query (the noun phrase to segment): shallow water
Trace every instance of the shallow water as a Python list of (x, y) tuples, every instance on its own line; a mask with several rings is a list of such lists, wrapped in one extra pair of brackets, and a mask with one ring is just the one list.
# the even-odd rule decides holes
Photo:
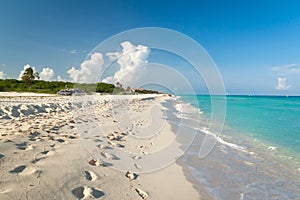
[[(242, 135), (250, 136), (265, 143), (269, 143), (278, 148), (300, 154), (300, 97), (265, 96), (226, 96), (226, 118), (225, 127), (230, 128), (228, 132), (237, 132)], [(199, 107), (205, 116), (210, 117), (211, 113), (211, 97), (209, 96), (200, 95), (196, 96), (187, 96), (187, 95), (180, 98), (184, 101), (189, 103), (194, 106)], [(212, 97), (213, 99), (224, 98), (222, 97)]]
[[(258, 102), (253, 102), (257, 99), (246, 99), (242, 97), (230, 97), (227, 110), (227, 117), (233, 117), (237, 119), (230, 119), (226, 121), (224, 132), (221, 135), (214, 135), (218, 142), (209, 155), (202, 159), (199, 156), (199, 151), (207, 134), (215, 134), (207, 131), (208, 123), (209, 109), (205, 108), (201, 109), (204, 113), (198, 113), (201, 117), (197, 119), (199, 125), (196, 138), (190, 148), (182, 159), (184, 166), (197, 183), (205, 187), (206, 190), (213, 199), (300, 199), (300, 173), (297, 147), (288, 146), (289, 144), (283, 135), (278, 134), (279, 139), (275, 138), (277, 132), (272, 134), (267, 134), (267, 130), (260, 127), (268, 127), (264, 124), (260, 125), (259, 123), (271, 123), (271, 119), (265, 120), (266, 112), (273, 113), (272, 119), (279, 117), (280, 111), (275, 108), (274, 104), (287, 104), (291, 112), (297, 110), (297, 104), (300, 99), (294, 99), (288, 104), (286, 99), (275, 99), (271, 98), (269, 104), (267, 98), (258, 97)], [(191, 113), (184, 113), (184, 119), (183, 124), (195, 124), (195, 112)], [(251, 124), (241, 131), (243, 125), (237, 128), (233, 125), (235, 121), (242, 121), (247, 120)], [(297, 123), (290, 128), (291, 132), (295, 130), (297, 131), (290, 135), (294, 138), (298, 130), (294, 129), (299, 125)], [(299, 115), (294, 113), (287, 116), (284, 120), (289, 120)], [(275, 124), (269, 131), (276, 129), (281, 124)], [(232, 106), (243, 113), (237, 114), (236, 111), (232, 111)], [(175, 116), (180, 117), (180, 112), (174, 109)], [(266, 141), (267, 137), (272, 137), (272, 141)], [(248, 112), (251, 117), (243, 118)], [(245, 110), (256, 110), (251, 113)], [(252, 116), (256, 120), (249, 121)], [(256, 139), (257, 135), (265, 135)], [(283, 144), (288, 144), (286, 150)], [(258, 110), (264, 114), (257, 114)], [(296, 145), (298, 141), (296, 138), (294, 142)], [(296, 105), (291, 105), (294, 100)], [(259, 128), (255, 129), (255, 123)], [(269, 148), (271, 144), (275, 148)], [(248, 107), (253, 104), (254, 108)], [(246, 103), (251, 100), (253, 103)], [(207, 107), (209, 103), (205, 102)], [(273, 141), (279, 141), (275, 144)], [(242, 117), (240, 120), (238, 115)], [(256, 119), (260, 116), (260, 120)], [(285, 128), (281, 127), (281, 131)], [(295, 106), (294, 110), (291, 108)], [(272, 110), (273, 106), (275, 110)]]

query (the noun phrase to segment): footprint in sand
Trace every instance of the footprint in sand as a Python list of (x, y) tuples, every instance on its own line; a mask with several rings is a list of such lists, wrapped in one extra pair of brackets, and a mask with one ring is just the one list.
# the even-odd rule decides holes
[(14, 169), (9, 171), (9, 172), (14, 174), (23, 172), (26, 167), (25, 165), (20, 165), (22, 166), (19, 166), (15, 168)]
[(107, 167), (113, 166), (113, 164), (108, 162), (105, 162), (101, 160), (100, 160), (93, 159), (89, 161), (89, 164), (94, 166), (98, 166)]
[(117, 147), (121, 148), (125, 148), (125, 145), (121, 144), (117, 144)]
[(35, 158), (33, 158), (35, 159), (30, 162), (33, 164), (34, 164), (40, 161), (41, 160), (45, 159), (50, 156), (55, 154), (55, 151), (53, 150), (45, 150), (37, 154)]
[(101, 156), (102, 156), (107, 159), (118, 160), (120, 160), (120, 158), (113, 154), (105, 152), (101, 152)]
[(142, 157), (136, 155), (131, 158), (134, 160), (140, 160), (141, 158)]
[(0, 159), (4, 157), (4, 155), (0, 153)]
[(43, 140), (39, 137), (35, 138), (31, 138), (28, 140), (37, 142), (39, 141), (41, 141)]
[(35, 133), (31, 133), (28, 137), (30, 141), (41, 141), (42, 139), (40, 137), (41, 134), (37, 132), (33, 132)]
[(117, 144), (115, 142), (109, 141), (107, 143), (112, 146), (117, 146)]
[(42, 151), (41, 154), (47, 155), (49, 152), (49, 150), (44, 150), (46, 151)]
[(105, 152), (101, 152), (101, 154), (104, 158), (111, 159), (112, 159), (112, 154)]
[(84, 171), (85, 176), (87, 180), (91, 181), (95, 181), (97, 178), (97, 176), (94, 172), (90, 171)]
[(26, 166), (20, 173), (19, 171), (19, 174), (24, 175), (30, 175), (35, 174), (36, 178), (39, 178), (41, 173), (42, 173), (42, 171), (38, 169), (37, 169), (34, 167), (30, 166)]
[(85, 199), (90, 197), (91, 198), (97, 198), (95, 199), (103, 197), (105, 195), (104, 192), (101, 191), (97, 189), (88, 187), (86, 186), (81, 186), (76, 188), (71, 191), (74, 196), (79, 199)]
[(104, 163), (102, 162), (104, 161), (93, 159), (89, 161), (89, 164), (95, 166), (100, 166)]
[(148, 198), (148, 194), (144, 191), (140, 189), (136, 188), (135, 190), (142, 199), (147, 199)]
[(98, 142), (102, 142), (104, 141), (100, 139), (96, 139), (93, 141)]
[(55, 154), (55, 150), (45, 150), (41, 152), (40, 153), (40, 154), (50, 156)]
[(142, 169), (142, 168), (139, 164), (135, 163), (134, 165), (136, 168), (137, 169)]
[(21, 150), (30, 150), (34, 148), (34, 146), (33, 145), (29, 145), (25, 142), (17, 144), (15, 144), (16, 147)]
[(40, 161), (41, 160), (45, 159), (47, 157), (42, 157), (40, 158), (36, 158), (31, 161), (32, 164), (34, 164)]
[(58, 141), (60, 143), (68, 143), (64, 140), (62, 139), (58, 139), (55, 141)]
[(128, 171), (127, 171), (125, 175), (128, 179), (129, 177), (129, 180), (134, 180), (138, 178), (138, 175), (135, 173)]
[(67, 137), (70, 139), (76, 139), (80, 138), (76, 135), (72, 135)]

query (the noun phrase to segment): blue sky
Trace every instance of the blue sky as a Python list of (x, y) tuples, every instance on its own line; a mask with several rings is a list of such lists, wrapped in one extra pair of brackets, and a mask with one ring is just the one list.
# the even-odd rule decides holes
[(17, 78), (24, 65), (29, 64), (40, 71), (47, 66), (55, 71), (55, 77), (59, 75), (65, 80), (70, 76), (66, 73), (72, 66), (79, 67), (89, 52), (100, 42), (115, 34), (129, 29), (143, 27), (162, 27), (172, 29), (183, 33), (194, 39), (206, 49), (218, 67), (224, 80), (226, 89), (229, 94), (300, 94), (300, 1), (294, 1), (166, 1), (160, 1), (154, 0), (150, 1), (113, 1), (91, 1), (65, 0), (61, 1), (49, 0), (30, 0), (26, 1), (2, 0), (0, 4), (0, 71), (6, 77)]

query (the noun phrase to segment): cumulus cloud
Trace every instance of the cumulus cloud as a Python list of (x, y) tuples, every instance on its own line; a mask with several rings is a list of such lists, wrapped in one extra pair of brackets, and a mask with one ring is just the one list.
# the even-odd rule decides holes
[(54, 74), (55, 74), (53, 69), (52, 69), (48, 67), (44, 68), (43, 68), (40, 74), (40, 77), (42, 80), (49, 81), (53, 80)]
[(286, 80), (288, 80), (284, 77), (278, 77), (277, 82), (278, 80), (276, 88), (278, 90), (287, 90), (292, 86), (290, 85), (286, 85)]
[(64, 81), (64, 80), (61, 76), (57, 76), (57, 81)]
[(287, 65), (280, 66), (276, 66), (271, 68), (272, 71), (282, 73), (300, 73), (300, 67), (296, 64), (285, 64)]
[(113, 83), (120, 82), (124, 83), (126, 86), (126, 82), (129, 82), (131, 77), (133, 77), (141, 66), (146, 63), (150, 53), (150, 49), (146, 46), (141, 45), (137, 45), (137, 46), (133, 44), (128, 41), (125, 41), (120, 44), (122, 48), (121, 52), (110, 52), (105, 55), (108, 56), (110, 60), (112, 60), (116, 59), (117, 62), (120, 67), (120, 69), (111, 76), (104, 79), (103, 82)]
[[(122, 48), (120, 52), (109, 52), (103, 55), (103, 53), (95, 52), (90, 55), (90, 59), (87, 60), (82, 63), (79, 68), (71, 67), (67, 72), (70, 78), (73, 82), (82, 83), (92, 83), (100, 81), (111, 83), (121, 82), (124, 83), (124, 78), (126, 75), (126, 79), (131, 75), (133, 76), (137, 70), (142, 64), (146, 63), (150, 53), (150, 49), (148, 47), (141, 45), (135, 45), (129, 42), (130, 41), (125, 41), (120, 44)], [(103, 69), (103, 63), (108, 59), (111, 61), (116, 61), (120, 68), (111, 76), (107, 77), (102, 80), (97, 80), (101, 77), (98, 77), (101, 73)]]
[(31, 67), (33, 69), (34, 73), (37, 72), (34, 66), (29, 66), (31, 65), (27, 64), (23, 66), (23, 70), (21, 70), (19, 75), (18, 78), (20, 81), (22, 79), (22, 75), (23, 75), (26, 69)]
[(98, 76), (102, 69), (104, 61), (102, 53), (96, 52), (90, 56), (90, 59), (85, 61), (81, 64), (79, 69), (77, 69), (74, 67), (73, 67), (67, 71), (72, 81), (80, 83), (93, 83), (98, 81)]
[(0, 79), (4, 79), (4, 77), (5, 75), (3, 71), (0, 71)]

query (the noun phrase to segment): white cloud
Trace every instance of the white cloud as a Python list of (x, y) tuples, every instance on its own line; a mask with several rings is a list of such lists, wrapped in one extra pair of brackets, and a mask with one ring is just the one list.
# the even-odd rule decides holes
[(271, 70), (275, 72), (286, 73), (299, 73), (300, 71), (300, 67), (296, 64), (285, 64), (287, 65), (280, 66), (276, 66), (271, 68)]
[(3, 71), (0, 71), (0, 79), (4, 79), (5, 75)]
[(64, 81), (62, 77), (61, 76), (57, 76), (57, 81)]
[(68, 70), (67, 73), (69, 74), (70, 78), (76, 82), (77, 77), (76, 77), (78, 73), (79, 75), (80, 71), (75, 69), (75, 67), (70, 67), (72, 68)]
[(276, 88), (278, 90), (287, 90), (292, 86), (290, 85), (286, 85), (286, 80), (288, 80), (284, 77), (278, 77), (277, 81), (278, 81)]
[(103, 56), (101, 53), (96, 52), (91, 55), (90, 59), (85, 61), (80, 65), (80, 69), (75, 69), (77, 68), (73, 67), (67, 71), (67, 72), (72, 80), (72, 81), (80, 83), (93, 83), (98, 81), (98, 76), (100, 73), (102, 69), (104, 61)]
[(122, 50), (119, 52), (110, 52), (105, 54), (106, 57), (102, 54), (98, 52), (94, 52), (94, 53), (90, 55), (90, 59), (85, 61), (81, 64), (79, 69), (76, 69), (76, 67), (71, 67), (67, 72), (70, 78), (73, 82), (82, 83), (92, 83), (100, 81), (99, 76), (103, 69), (104, 59), (116, 60), (116, 61), (121, 68), (111, 76), (106, 78), (101, 81), (112, 83), (120, 82), (124, 83), (124, 78), (126, 75), (126, 79), (131, 75), (133, 76), (137, 70), (139, 66), (147, 62), (147, 58), (149, 57), (150, 51), (148, 47), (141, 45), (134, 45), (127, 41), (120, 43)]
[(40, 77), (42, 80), (49, 81), (53, 80), (54, 74), (55, 74), (53, 69), (52, 69), (48, 67), (44, 68), (43, 67), (41, 74), (40, 72)]
[(77, 50), (72, 50), (68, 52), (71, 54), (77, 54)]
[(1, 64), (0, 66), (3, 67), (7, 66), (5, 64)]
[(22, 79), (22, 75), (23, 75), (26, 69), (31, 67), (33, 70), (35, 74), (36, 70), (34, 66), (29, 66), (31, 65), (27, 64), (23, 66), (23, 70), (21, 70), (19, 75), (18, 78), (20, 81)]
[[(138, 45), (136, 46), (129, 42), (130, 41), (125, 41), (120, 44), (122, 48), (121, 52), (110, 52), (106, 54), (110, 59), (111, 60), (117, 59), (116, 60), (120, 67), (119, 71), (118, 71), (112, 76), (108, 77), (103, 80), (103, 82), (107, 82), (111, 83), (122, 82), (125, 86), (127, 81), (128, 82), (133, 78), (137, 71), (141, 66), (141, 65), (146, 63), (150, 53), (150, 48), (146, 47), (148, 46)], [(125, 78), (126, 75), (126, 80)]]

